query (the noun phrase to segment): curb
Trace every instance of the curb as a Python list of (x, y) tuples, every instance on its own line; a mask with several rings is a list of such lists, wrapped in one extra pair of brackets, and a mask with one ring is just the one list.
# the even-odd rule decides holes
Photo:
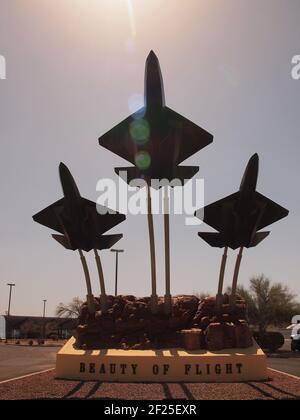
[(45, 373), (56, 370), (55, 369), (55, 368), (45, 370), (36, 372), (29, 374), (14, 378), (3, 381), (0, 382), (0, 385), (15, 381), (28, 378), (34, 376)]
[(270, 370), (277, 373), (284, 375), (297, 380), (300, 380), (300, 377), (295, 376), (287, 373), (285, 372), (284, 372), (274, 369), (268, 367), (268, 370)]

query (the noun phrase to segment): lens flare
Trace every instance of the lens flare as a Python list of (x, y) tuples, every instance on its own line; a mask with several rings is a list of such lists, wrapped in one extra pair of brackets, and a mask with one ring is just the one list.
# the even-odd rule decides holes
[(139, 119), (143, 118), (145, 114), (144, 105), (144, 98), (142, 94), (136, 93), (130, 96), (128, 100), (128, 106), (131, 113), (135, 119)]
[(151, 163), (151, 158), (148, 152), (144, 151), (137, 153), (135, 157), (135, 163), (137, 167), (141, 170), (146, 170), (150, 167)]
[(150, 128), (148, 122), (144, 119), (139, 119), (141, 120), (136, 120), (131, 123), (130, 128), (130, 135), (134, 142), (140, 145), (147, 143), (150, 133)]
[(132, 37), (135, 38), (137, 33), (136, 26), (135, 16), (133, 7), (132, 0), (127, 0), (127, 5), (129, 18), (131, 33)]

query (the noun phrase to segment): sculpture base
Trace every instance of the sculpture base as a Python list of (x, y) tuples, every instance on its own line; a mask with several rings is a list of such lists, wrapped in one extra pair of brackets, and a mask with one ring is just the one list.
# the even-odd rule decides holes
[(77, 380), (115, 382), (224, 382), (262, 381), (268, 378), (266, 356), (256, 343), (250, 349), (234, 349), (217, 352), (209, 352), (204, 350), (192, 351), (177, 349), (155, 350), (76, 350), (73, 346), (75, 339), (71, 338), (57, 354), (56, 369), (56, 378)]

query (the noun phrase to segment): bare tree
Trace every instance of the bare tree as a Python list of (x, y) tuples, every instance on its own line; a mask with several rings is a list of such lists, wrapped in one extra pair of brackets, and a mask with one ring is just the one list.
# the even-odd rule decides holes
[(79, 317), (80, 313), (80, 309), (83, 303), (83, 302), (79, 297), (75, 297), (71, 302), (67, 304), (61, 303), (57, 306), (56, 311), (56, 316), (60, 317), (71, 318), (75, 318)]

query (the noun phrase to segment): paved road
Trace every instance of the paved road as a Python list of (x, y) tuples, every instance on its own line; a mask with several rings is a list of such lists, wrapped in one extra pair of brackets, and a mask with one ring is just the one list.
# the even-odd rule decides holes
[(284, 344), (281, 348), (280, 350), (283, 351), (291, 351), (291, 339), (285, 339), (285, 343)]
[[(288, 359), (282, 358), (268, 358), (268, 367), (296, 376), (300, 377), (300, 358), (289, 358)], [(279, 350), (287, 352), (291, 350), (291, 342), (290, 338), (285, 338), (285, 342), (284, 346)], [(290, 333), (289, 330), (285, 335), (285, 337), (289, 337)]]
[(268, 367), (283, 372), (296, 376), (300, 377), (300, 358), (296, 358), (282, 359), (278, 358), (278, 359), (269, 358), (271, 359), (268, 359)]
[(9, 379), (44, 370), (52, 368), (55, 366), (56, 353), (58, 352), (59, 348), (55, 347), (25, 347), (0, 344), (0, 382)]

